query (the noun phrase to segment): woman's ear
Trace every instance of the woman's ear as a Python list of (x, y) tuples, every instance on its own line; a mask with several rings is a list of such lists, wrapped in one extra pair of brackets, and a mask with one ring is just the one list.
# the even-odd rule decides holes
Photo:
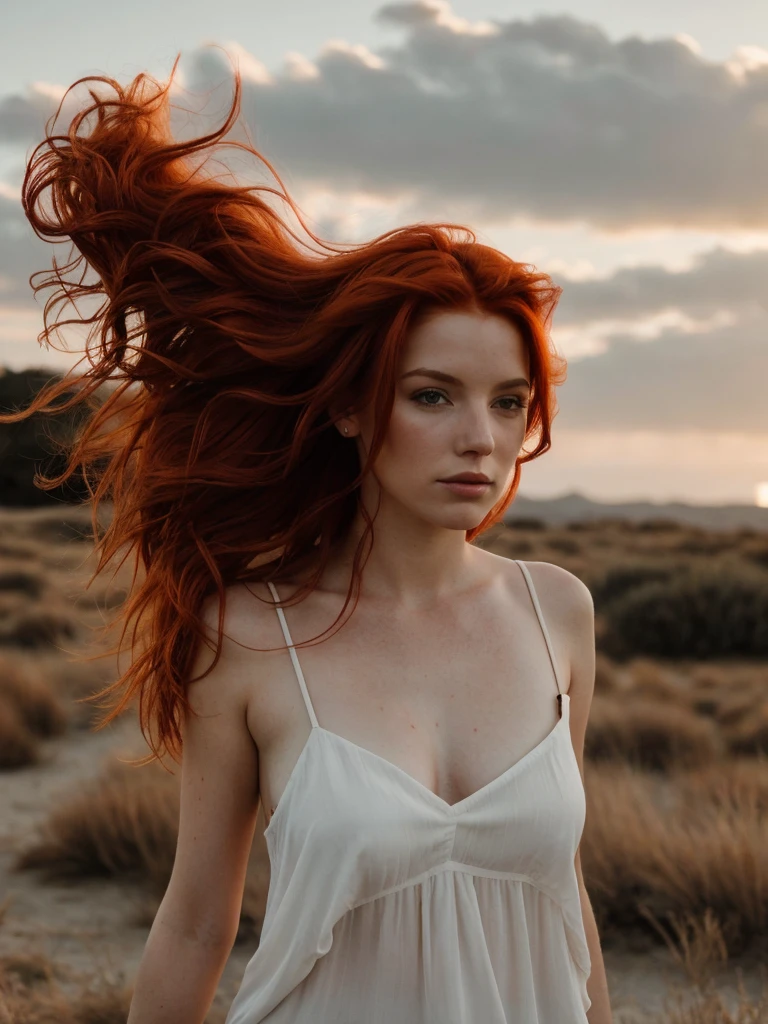
[(359, 424), (356, 416), (348, 409), (335, 414), (329, 413), (331, 418), (341, 435), (346, 438), (351, 438), (355, 436), (359, 433)]

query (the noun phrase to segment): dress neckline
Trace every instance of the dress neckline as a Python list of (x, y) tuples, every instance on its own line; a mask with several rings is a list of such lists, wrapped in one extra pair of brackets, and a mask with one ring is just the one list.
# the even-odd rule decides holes
[(311, 725), (311, 731), (294, 765), (287, 782), (264, 832), (265, 837), (271, 833), (273, 824), (310, 750), (314, 733), (354, 750), (361, 756), (369, 759), (380, 768), (391, 772), (402, 783), (409, 786), (447, 815), (456, 816), (508, 779), (512, 777), (539, 752), (547, 749), (551, 741), (558, 735), (562, 722), (569, 720), (569, 694), (561, 690), (553, 646), (531, 575), (524, 561), (513, 559), (522, 572), (546, 645), (557, 689), (558, 722), (539, 743), (500, 774), (478, 789), (455, 803), (450, 803), (395, 763), (319, 724), (276, 587), (272, 581), (267, 581)]
[(281, 807), (289, 800), (295, 781), (307, 757), (315, 734), (353, 750), (382, 769), (390, 772), (404, 784), (409, 785), (424, 798), (433, 803), (447, 816), (458, 816), (476, 802), (516, 775), (524, 767), (547, 749), (559, 733), (564, 723), (568, 723), (569, 715), (563, 701), (570, 701), (570, 695), (566, 692), (557, 696), (561, 712), (558, 721), (542, 740), (506, 769), (476, 790), (456, 802), (450, 803), (396, 763), (341, 735), (319, 725), (314, 725), (296, 761), (281, 795), (264, 832), (265, 837), (272, 832), (278, 817), (282, 817)]

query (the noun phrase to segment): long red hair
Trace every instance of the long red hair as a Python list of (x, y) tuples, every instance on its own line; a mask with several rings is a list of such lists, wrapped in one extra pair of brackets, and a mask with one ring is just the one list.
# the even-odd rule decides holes
[[(40, 238), (73, 242), (68, 262), (31, 276), (32, 290), (49, 289), (39, 343), (49, 345), (60, 328), (74, 324), (89, 327), (84, 356), (70, 374), (43, 389), (26, 409), (0, 417), (11, 423), (37, 412), (54, 414), (83, 402), (88, 413), (67, 450), (68, 463), (61, 476), (35, 478), (43, 490), (58, 486), (79, 469), (88, 485), (98, 562), (94, 578), (119, 554), (134, 559), (133, 587), (118, 615), (123, 634), (133, 622), (133, 661), (98, 697), (108, 697), (104, 726), (137, 697), (140, 723), (154, 755), (179, 754), (186, 692), (199, 641), (208, 642), (201, 615), (204, 601), (217, 592), (220, 608), (214, 666), (221, 650), (227, 587), (237, 582), (276, 580), (315, 565), (291, 602), (300, 600), (316, 586), (334, 545), (345, 536), (357, 511), (360, 480), (379, 452), (391, 413), (398, 360), (409, 333), (421, 318), (437, 310), (476, 310), (505, 317), (521, 332), (529, 354), (532, 388), (524, 447), (508, 490), (478, 526), (466, 532), (468, 542), (502, 518), (517, 490), (522, 464), (549, 450), (556, 386), (565, 379), (565, 361), (552, 347), (548, 325), (561, 291), (545, 274), (477, 241), (473, 231), (457, 224), (421, 223), (394, 229), (360, 245), (335, 245), (313, 235), (271, 164), (249, 144), (223, 140), (240, 113), (241, 79), (235, 68), (233, 105), (220, 129), (180, 143), (171, 136), (169, 93), (178, 59), (165, 86), (142, 72), (127, 87), (103, 75), (78, 79), (108, 86), (109, 94), (89, 86), (90, 104), (75, 115), (64, 135), (53, 132), (61, 104), (29, 160), (21, 192), (24, 212)], [(228, 185), (206, 173), (200, 157), (217, 145), (236, 146), (261, 159), (281, 187)], [(376, 427), (366, 466), (334, 427), (334, 417), (373, 402)], [(342, 615), (358, 588), (374, 521), (363, 511), (366, 521)], [(288, 227), (260, 193), (269, 193), (288, 203), (317, 250)], [(98, 503), (111, 501), (112, 519), (99, 537)], [(70, 303), (76, 316), (55, 320), (54, 311)], [(74, 304), (100, 302), (87, 317)], [(65, 403), (52, 403), (74, 385)]]

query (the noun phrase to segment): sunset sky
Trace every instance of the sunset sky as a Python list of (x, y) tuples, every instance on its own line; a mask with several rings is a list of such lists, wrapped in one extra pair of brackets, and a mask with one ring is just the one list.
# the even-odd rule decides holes
[(680, 0), (619, 4), (612, 0), (470, 0), (373, 3), (368, 0), (283, 0), (279, 3), (187, 0), (182, 7), (141, 0), (104, 12), (103, 0), (77, 0), (67, 5), (40, 0), (16, 7), (5, 34), (0, 72), (0, 366), (66, 368), (67, 356), (38, 346), (43, 297), (32, 298), (28, 275), (49, 266), (54, 248), (34, 238), (18, 203), (24, 163), (64, 87), (85, 74), (107, 74), (125, 82), (143, 69), (165, 79), (178, 52), (186, 107), (219, 85), (203, 112), (207, 128), (229, 102), (230, 70), (222, 46), (239, 64), (244, 77), (243, 117), (259, 150), (273, 163), (317, 233), (336, 241), (361, 241), (408, 221), (447, 220), (472, 226), (481, 240), (550, 273), (564, 291), (554, 320), (553, 341), (569, 361), (569, 378), (560, 390), (551, 451), (523, 469), (522, 495), (551, 498), (575, 490), (597, 500), (681, 500), (695, 503), (768, 502), (768, 12), (765, 2), (734, 0), (727, 5)]

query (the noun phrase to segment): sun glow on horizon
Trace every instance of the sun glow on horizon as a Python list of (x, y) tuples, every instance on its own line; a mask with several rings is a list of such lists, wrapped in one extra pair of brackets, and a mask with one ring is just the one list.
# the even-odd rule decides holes
[(759, 507), (763, 507), (768, 508), (768, 481), (764, 481), (756, 484), (755, 491), (755, 504)]

